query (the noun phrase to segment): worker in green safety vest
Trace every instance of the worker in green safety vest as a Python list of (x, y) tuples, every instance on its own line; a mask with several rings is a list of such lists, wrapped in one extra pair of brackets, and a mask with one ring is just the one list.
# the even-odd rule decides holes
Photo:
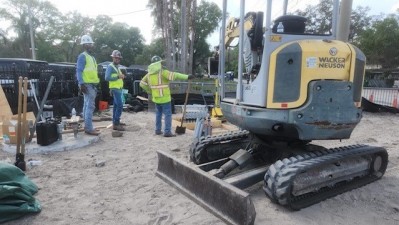
[[(169, 71), (166, 69), (162, 68), (162, 59), (158, 56), (152, 56), (151, 63), (148, 67), (148, 72), (142, 79), (140, 83), (140, 87), (144, 89), (148, 94), (151, 94), (152, 100), (155, 104), (156, 108), (156, 120), (155, 135), (164, 135), (164, 137), (175, 137), (171, 130), (172, 115), (171, 102), (171, 95), (169, 86), (169, 82), (175, 80), (183, 80), (192, 79), (194, 75), (188, 75)], [(165, 117), (165, 123), (164, 132), (162, 132), (162, 113)]]
[(109, 64), (106, 70), (105, 75), (105, 80), (109, 82), (109, 86), (110, 92), (113, 97), (113, 114), (112, 118), (113, 124), (113, 130), (123, 131), (125, 130), (123, 126), (126, 125), (120, 121), (121, 116), (123, 109), (123, 101), (122, 97), (123, 93), (122, 91), (124, 84), (123, 80), (125, 76), (121, 71), (119, 67), (118, 67), (122, 58), (120, 51), (114, 50), (111, 55), (113, 62)]
[(76, 76), (79, 86), (80, 90), (83, 94), (84, 98), (83, 113), (85, 127), (84, 128), (86, 134), (93, 135), (98, 135), (101, 133), (93, 127), (92, 120), (93, 115), (95, 108), (95, 99), (97, 95), (97, 86), (99, 82), (96, 59), (91, 55), (94, 42), (89, 35), (83, 35), (81, 38), (81, 44), (85, 50), (78, 56), (77, 63)]

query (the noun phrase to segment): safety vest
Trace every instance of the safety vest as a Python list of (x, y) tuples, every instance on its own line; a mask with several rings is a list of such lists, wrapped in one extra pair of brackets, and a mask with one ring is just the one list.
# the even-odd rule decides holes
[[(123, 82), (123, 80), (118, 78), (117, 80), (113, 80), (109, 81), (109, 89), (122, 89), (124, 85)], [(119, 68), (115, 67), (116, 66), (112, 63), (109, 65), (117, 72), (111, 74), (111, 78), (117, 78), (118, 76), (118, 74), (122, 74), (121, 70)]]
[(83, 53), (85, 56), (86, 63), (82, 74), (83, 82), (86, 83), (98, 84), (99, 82), (97, 67), (97, 65), (96, 61), (93, 56), (89, 55), (87, 52), (83, 52)]
[[(162, 69), (160, 62), (158, 63), (154, 63), (149, 66), (149, 73), (145, 77), (141, 80), (140, 85), (145, 91), (150, 92), (152, 96), (152, 100), (154, 103), (161, 104), (166, 103), (171, 101), (171, 95), (169, 85), (169, 81), (178, 80), (187, 80), (188, 76), (184, 74), (172, 72)], [(152, 70), (154, 66), (157, 69)], [(155, 73), (150, 73), (152, 71)]]

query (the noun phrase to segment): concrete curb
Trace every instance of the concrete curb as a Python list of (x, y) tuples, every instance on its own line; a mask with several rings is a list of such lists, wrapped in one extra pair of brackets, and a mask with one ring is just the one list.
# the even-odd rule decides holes
[[(75, 139), (73, 134), (63, 134), (63, 139), (55, 142), (47, 146), (38, 145), (35, 138), (29, 143), (26, 144), (25, 147), (26, 154), (35, 154), (52, 152), (56, 152), (72, 150), (84, 147), (92, 144), (97, 142), (101, 138), (98, 136), (92, 136), (83, 134), (79, 134)], [(2, 150), (6, 152), (12, 153), (16, 153), (16, 145), (12, 144), (8, 144), (2, 143), (3, 147)]]

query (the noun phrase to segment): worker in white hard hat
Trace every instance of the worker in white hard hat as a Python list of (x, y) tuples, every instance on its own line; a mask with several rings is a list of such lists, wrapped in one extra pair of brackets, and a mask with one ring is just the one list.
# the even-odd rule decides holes
[(113, 117), (112, 115), (113, 123), (113, 130), (123, 131), (125, 130), (123, 126), (126, 125), (120, 121), (123, 109), (123, 101), (122, 97), (123, 93), (122, 90), (124, 85), (123, 80), (125, 76), (121, 71), (119, 67), (122, 56), (120, 51), (114, 50), (111, 55), (113, 62), (109, 64), (106, 70), (105, 75), (105, 80), (109, 82), (109, 86), (110, 92), (113, 97)]
[(80, 43), (83, 47), (84, 51), (78, 56), (77, 63), (76, 75), (80, 90), (83, 94), (84, 98), (83, 113), (85, 127), (84, 128), (86, 134), (93, 135), (98, 135), (101, 133), (93, 127), (92, 119), (95, 108), (95, 99), (97, 95), (97, 86), (100, 80), (99, 79), (97, 69), (97, 63), (95, 59), (92, 55), (92, 49), (94, 43), (92, 39), (89, 35), (83, 35), (81, 38), (81, 43)]

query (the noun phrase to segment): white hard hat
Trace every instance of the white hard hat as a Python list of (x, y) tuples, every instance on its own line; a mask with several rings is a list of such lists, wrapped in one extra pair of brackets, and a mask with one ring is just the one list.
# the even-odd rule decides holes
[(83, 35), (81, 38), (81, 43), (80, 43), (81, 45), (86, 44), (92, 44), (94, 43), (92, 39), (89, 35)]
[(116, 50), (114, 50), (110, 56), (113, 57), (122, 59), (120, 58), (123, 58), (120, 51)]

